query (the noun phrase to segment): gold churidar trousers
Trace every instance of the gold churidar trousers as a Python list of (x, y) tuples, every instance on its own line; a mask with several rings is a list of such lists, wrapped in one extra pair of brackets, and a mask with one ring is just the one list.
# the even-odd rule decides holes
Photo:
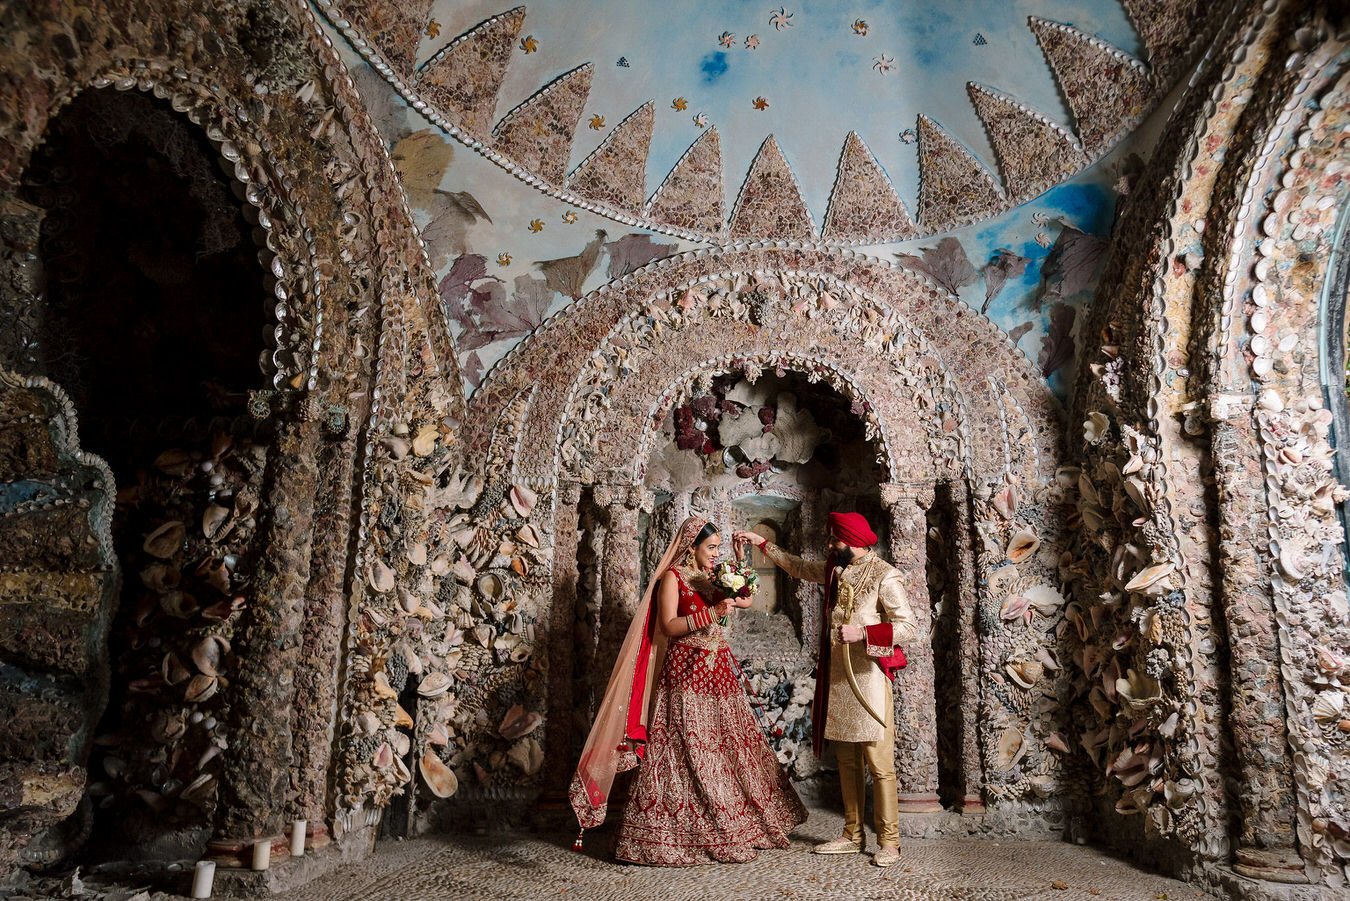
[(879, 844), (899, 847), (898, 816), (898, 800), (894, 763), (895, 743), (893, 706), (888, 689), (885, 709), (887, 724), (883, 739), (873, 742), (834, 742), (841, 785), (845, 815), (843, 836), (856, 842), (864, 842), (863, 812), (866, 800), (866, 773), (870, 772), (873, 782), (874, 824)]

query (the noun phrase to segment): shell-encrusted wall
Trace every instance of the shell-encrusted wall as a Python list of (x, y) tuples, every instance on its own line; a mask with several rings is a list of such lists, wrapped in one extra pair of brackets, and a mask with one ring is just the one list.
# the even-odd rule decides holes
[[(1080, 466), (1063, 470), (1064, 488), (1076, 501), (1081, 537), (1066, 564), (1073, 578), (1071, 652), (1080, 686), (1079, 733), (1124, 820), (1104, 812), (1098, 828), (1114, 841), (1139, 841), (1130, 814), (1171, 865), (1219, 882), (1230, 862), (1243, 877), (1344, 886), (1348, 843), (1344, 661), (1350, 653), (1343, 565), (1344, 528), (1339, 512), (1348, 495), (1334, 466), (1329, 403), (1345, 403), (1344, 362), (1327, 356), (1325, 291), (1332, 290), (1338, 218), (1349, 201), (1342, 144), (1347, 128), (1347, 45), (1317, 4), (1284, 2), (1249, 8), (1221, 34), (1209, 63), (1195, 78), (1119, 227), (1086, 334), (1093, 336), (1079, 376), (1073, 416)], [(1229, 882), (1230, 891), (1253, 892), (1250, 884)]]

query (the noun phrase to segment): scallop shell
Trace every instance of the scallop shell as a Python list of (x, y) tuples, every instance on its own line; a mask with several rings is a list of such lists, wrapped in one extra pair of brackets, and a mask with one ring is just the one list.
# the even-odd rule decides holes
[(182, 522), (177, 520), (173, 520), (163, 524), (148, 535), (143, 544), (143, 550), (147, 553), (160, 559), (167, 559), (173, 556), (181, 548), (186, 535), (186, 528)]
[(1014, 563), (1021, 563), (1030, 558), (1040, 546), (1040, 540), (1034, 529), (1027, 528), (1017, 531), (1010, 540), (1006, 552), (1006, 557)]
[(1316, 697), (1312, 705), (1312, 714), (1318, 722), (1327, 723), (1340, 720), (1345, 707), (1345, 693), (1341, 691), (1321, 691)]
[[(408, 735), (402, 732), (396, 732), (389, 737), (391, 745), (395, 754), (400, 758), (407, 754), (411, 747), (411, 740)], [(395, 725), (405, 725), (409, 728), (412, 728), (413, 724), (412, 718), (400, 709), (401, 715), (400, 719), (406, 719), (406, 723), (400, 722)]]
[(522, 706), (518, 704), (510, 708), (499, 726), (499, 734), (508, 741), (523, 737), (533, 731), (542, 721), (541, 715), (536, 712), (526, 712)]
[(419, 760), (419, 771), (425, 783), (432, 793), (441, 798), (451, 798), (458, 789), (458, 781), (453, 771), (428, 747)]

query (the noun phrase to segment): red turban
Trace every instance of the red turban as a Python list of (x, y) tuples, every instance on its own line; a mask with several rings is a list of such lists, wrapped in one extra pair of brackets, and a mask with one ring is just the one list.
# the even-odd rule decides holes
[(830, 512), (828, 516), (832, 532), (835, 538), (853, 547), (865, 548), (875, 545), (878, 539), (865, 518), (861, 514)]

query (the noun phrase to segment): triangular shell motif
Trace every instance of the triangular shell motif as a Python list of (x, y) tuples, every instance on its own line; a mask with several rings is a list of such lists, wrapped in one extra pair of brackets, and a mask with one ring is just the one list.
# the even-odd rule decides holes
[(821, 234), (825, 239), (844, 241), (893, 240), (910, 238), (918, 235), (915, 227), (889, 178), (856, 131), (849, 133), (840, 156), (836, 178)]
[(595, 151), (574, 170), (568, 181), (568, 189), (584, 198), (611, 206), (634, 215), (639, 215), (645, 195), (646, 164), (654, 125), (654, 103), (649, 101), (618, 124)]
[(522, 168), (552, 184), (561, 185), (564, 181), (576, 127), (586, 104), (594, 74), (594, 65), (587, 63), (562, 75), (541, 89), (507, 115), (492, 132), (495, 138), (494, 148)]
[(1211, 0), (1122, 0), (1122, 4), (1146, 46), (1149, 65), (1160, 82), (1168, 82), (1167, 74), (1175, 64), (1183, 62), (1196, 42), (1196, 24), (1210, 22), (1214, 4)]
[[(327, 15), (338, 25), (359, 35), (368, 42), (399, 76), (406, 77), (412, 74), (417, 53), (428, 19), (433, 0), (388, 0), (379, 3), (367, 0), (331, 0), (325, 5)], [(342, 26), (340, 21), (348, 21), (348, 26)]]
[(753, 161), (731, 214), (729, 226), (729, 237), (733, 239), (769, 238), (784, 240), (808, 240), (815, 237), (815, 227), (795, 178), (774, 137), (770, 135), (765, 140)]
[(697, 232), (716, 234), (721, 232), (724, 219), (723, 179), (720, 138), (715, 125), (696, 140), (683, 154), (647, 203), (644, 212), (654, 222)]
[(1025, 107), (1009, 96), (975, 83), (967, 83), (968, 93), (982, 121), (999, 162), (1006, 185), (1015, 198), (1025, 198), (1035, 196), (1086, 166), (1089, 161), (1068, 129)]
[(1145, 113), (1154, 97), (1154, 86), (1144, 65), (1134, 58), (1096, 38), (1069, 26), (1032, 16), (1029, 23), (1075, 116), (1078, 135), (1084, 150), (1089, 156), (1096, 156), (1129, 130)]
[(977, 158), (929, 117), (921, 114), (918, 118), (918, 140), (920, 173), (919, 212), (920, 222), (931, 231), (940, 232), (988, 217), (1008, 206), (1000, 185)]
[(422, 97), (450, 122), (470, 134), (487, 138), (494, 118), (499, 92), (509, 64), (515, 41), (525, 18), (525, 7), (521, 6), (492, 17), (454, 40), (422, 66), (416, 77), (418, 89)]

